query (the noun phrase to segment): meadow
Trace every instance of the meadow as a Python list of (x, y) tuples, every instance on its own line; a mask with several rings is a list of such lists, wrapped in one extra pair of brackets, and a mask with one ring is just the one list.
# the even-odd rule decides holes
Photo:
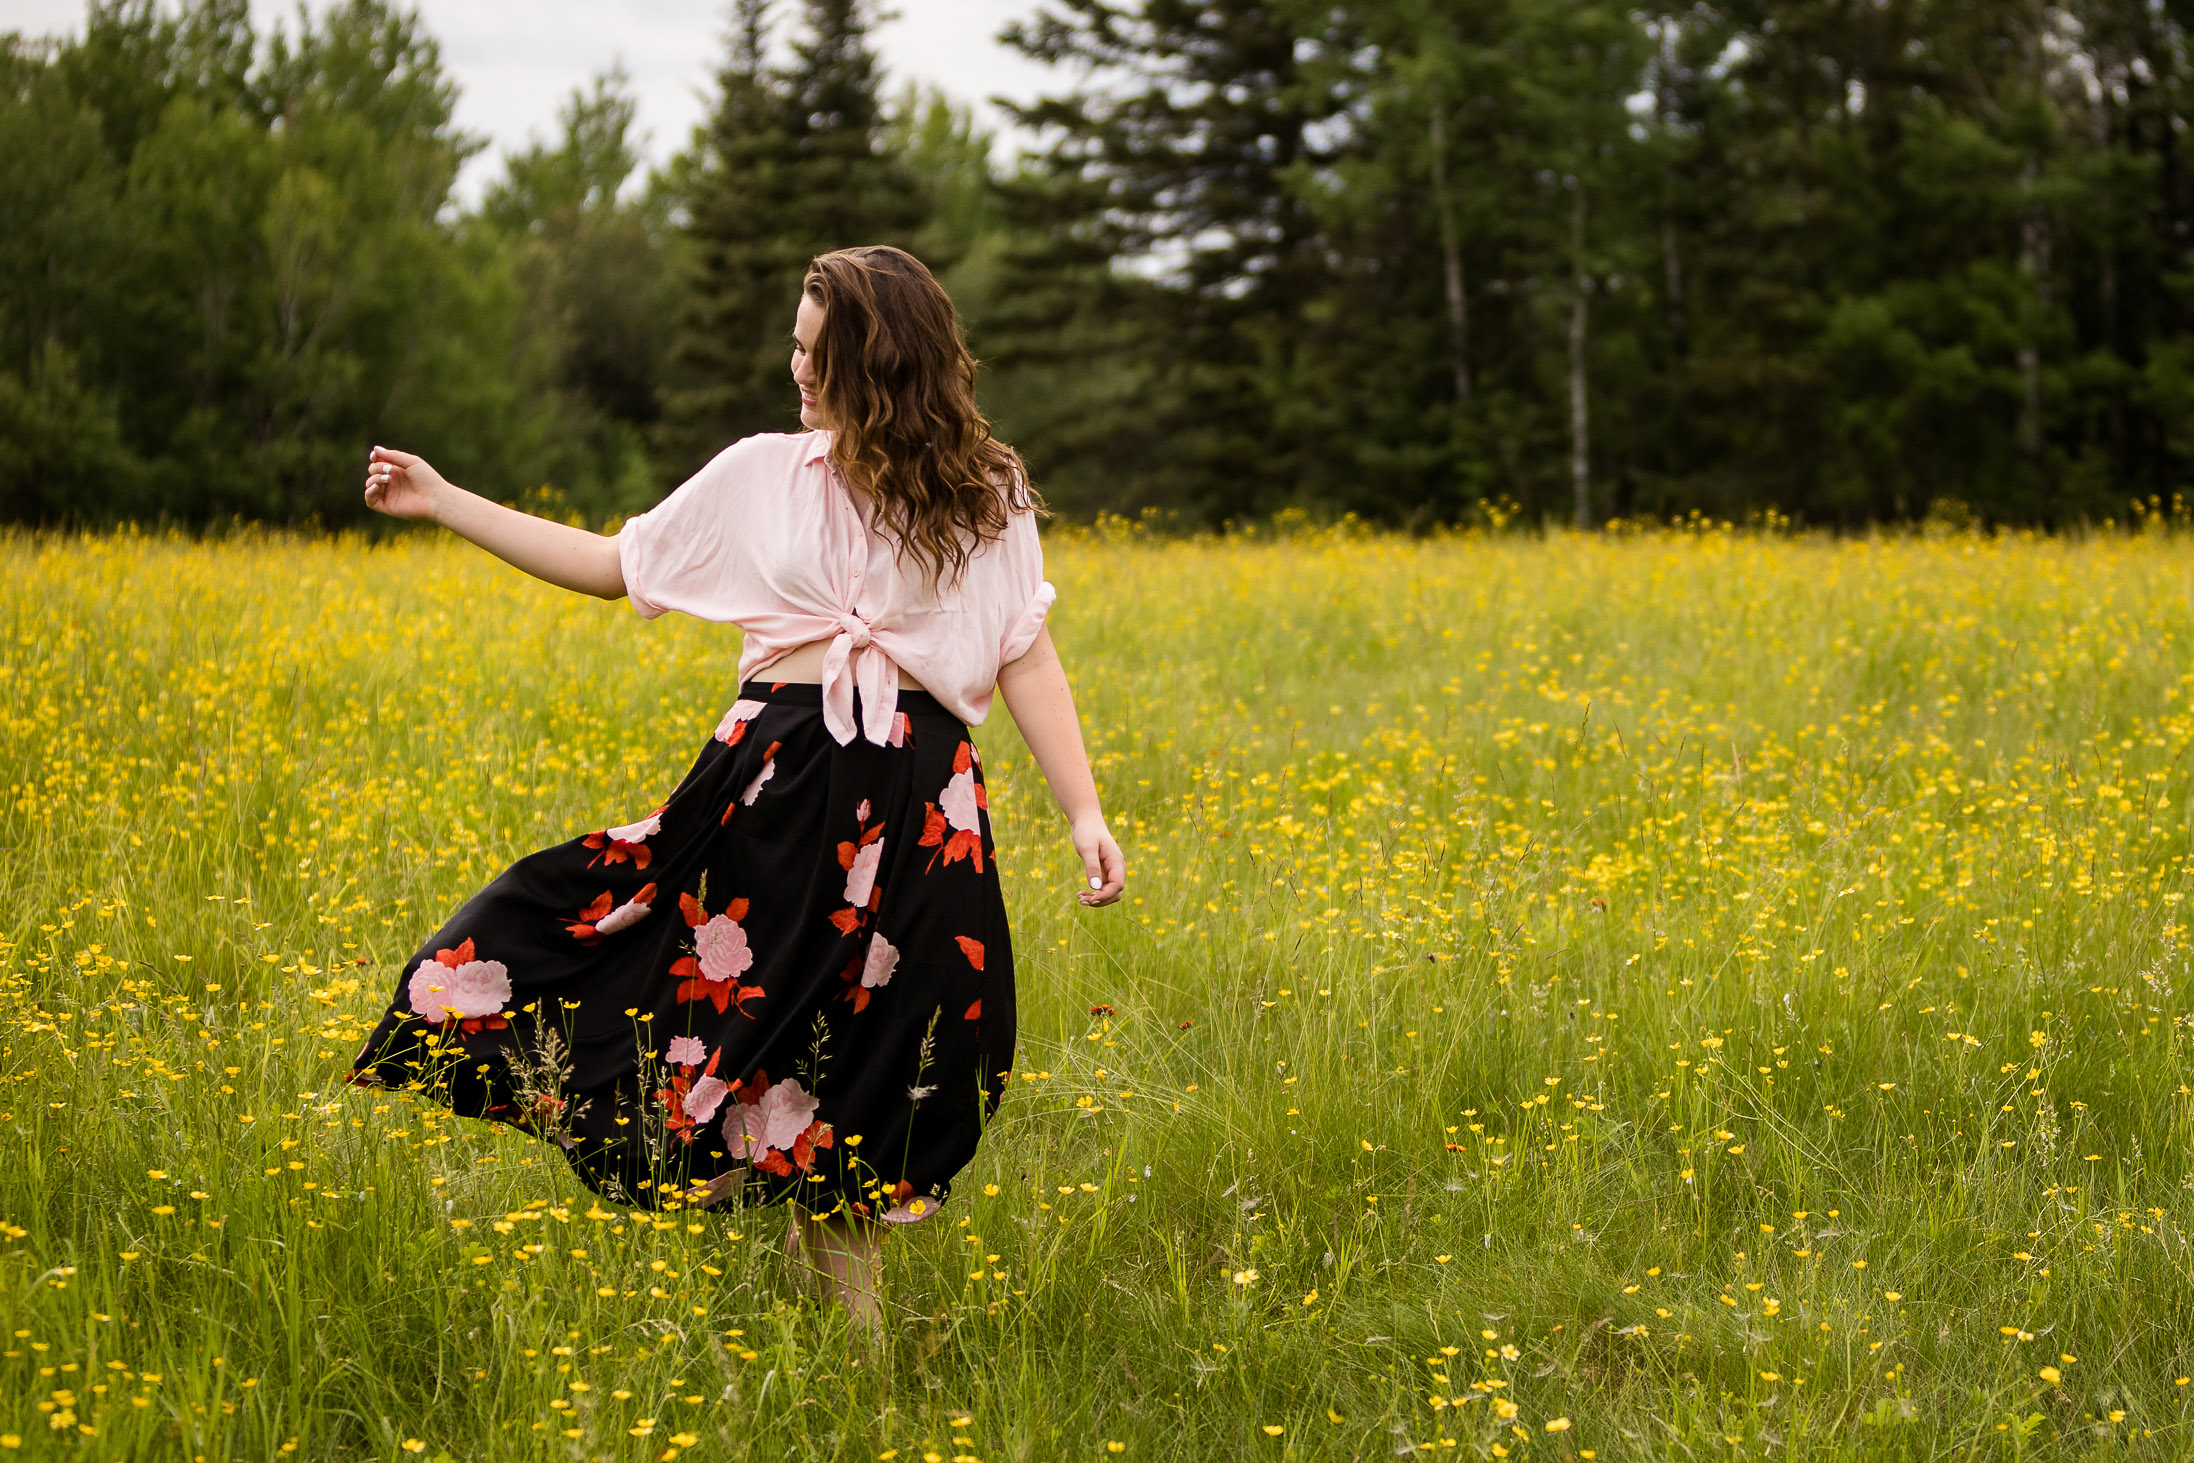
[(1380, 537), (1343, 529), (1170, 541), (1118, 526), (1051, 537), (1056, 620), (1132, 883), (1121, 907), (1079, 910), (1064, 831), (1003, 712), (981, 731), (1019, 956), (1021, 1051), (1011, 1092), (944, 1213), (888, 1245), (889, 1347), (865, 1354), (787, 1266), (781, 1212), (637, 1212), (599, 1203), (543, 1145), (340, 1081), (412, 948), (457, 902), (524, 851), (643, 815), (675, 783), (734, 695), (735, 631), (558, 594), (445, 537), (12, 537), (0, 543), (0, 1454), (57, 1459), (873, 1460), (1033, 1463), (1090, 1459), (2176, 1458), (2194, 1455), (2188, 820), (2194, 813), (2194, 535), (1810, 537), (1710, 527), (1607, 535)]

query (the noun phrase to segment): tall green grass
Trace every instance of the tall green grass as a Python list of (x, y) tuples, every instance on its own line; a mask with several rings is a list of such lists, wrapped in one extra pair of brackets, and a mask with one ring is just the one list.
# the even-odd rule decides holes
[(1602, 539), (1054, 539), (1057, 623), (1131, 875), (1130, 903), (1082, 912), (1058, 821), (1002, 713), (982, 733), (1016, 933), (1023, 1031), (1014, 1088), (943, 1214), (888, 1241), (889, 1345), (867, 1353), (784, 1259), (782, 1213), (636, 1213), (595, 1202), (548, 1148), (339, 1080), (419, 937), (513, 857), (654, 807), (733, 697), (736, 633), (556, 595), (445, 540), (18, 538), (0, 548), (0, 841), (8, 898), (0, 910), (0, 1452), (82, 1459), (1215, 1459), (2187, 1456), (2194, 1285), (2189, 1249), (2187, 821), (2194, 792), (2194, 547), (2177, 538), (1831, 541), (1705, 533)]

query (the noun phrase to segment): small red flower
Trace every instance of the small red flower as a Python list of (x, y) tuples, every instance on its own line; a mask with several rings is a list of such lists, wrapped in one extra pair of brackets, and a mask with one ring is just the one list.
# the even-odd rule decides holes
[(965, 936), (955, 936), (955, 940), (975, 970), (980, 971), (984, 968), (985, 953), (983, 945), (978, 941)]
[(682, 1141), (692, 1143), (697, 1124), (685, 1111), (684, 1102), (695, 1081), (701, 1076), (713, 1076), (723, 1050), (719, 1047), (700, 1072), (674, 1069), (666, 1086), (658, 1090), (656, 1095), (666, 1105), (666, 1130), (679, 1135)]
[(967, 857), (979, 874), (983, 867), (983, 848), (978, 811), (987, 811), (987, 790), (973, 778), (975, 763), (972, 745), (963, 741), (956, 750), (953, 776), (936, 803), (926, 804), (925, 827), (917, 845), (938, 848), (928, 868), (934, 869), (940, 857), (946, 865)]
[(865, 961), (863, 956), (857, 954), (842, 972), (841, 977), (848, 985), (848, 989), (840, 994), (839, 999), (850, 1001), (856, 1014), (864, 1010), (872, 994), (871, 989), (863, 985), (861, 979)]
[(645, 843), (628, 843), (612, 838), (604, 831), (587, 834), (583, 846), (601, 851), (586, 866), (591, 869), (598, 863), (606, 866), (629, 861), (638, 869), (646, 870), (652, 857)]
[(567, 922), (567, 932), (584, 945), (596, 944), (601, 938), (594, 926), (594, 922), (608, 915), (616, 904), (614, 893), (605, 889), (600, 895), (581, 910), (577, 922)]

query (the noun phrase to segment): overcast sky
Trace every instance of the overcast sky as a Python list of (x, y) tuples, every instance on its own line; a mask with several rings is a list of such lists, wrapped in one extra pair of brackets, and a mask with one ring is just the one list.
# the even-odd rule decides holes
[[(558, 107), (574, 88), (621, 59), (632, 81), (651, 156), (658, 162), (680, 146), (705, 109), (705, 93), (723, 56), (728, 4), (713, 0), (414, 0), (425, 24), (441, 43), (444, 64), (462, 89), (456, 117), (461, 127), (491, 139), (491, 146), (469, 166), (459, 188), (470, 199), (498, 169), (501, 151), (524, 144), (530, 134), (551, 135)], [(1002, 130), (1002, 119), (986, 100), (997, 93), (1024, 100), (1065, 81), (997, 43), (996, 35), (1007, 22), (1033, 15), (1040, 0), (898, 0), (874, 39), (894, 89), (909, 78), (932, 84), (982, 109), (986, 121)], [(0, 26), (34, 34), (81, 30), (83, 0), (0, 0)], [(294, 0), (251, 0), (261, 30), (294, 16)], [(796, 11), (796, 0), (779, 0), (778, 13)], [(311, 0), (314, 12), (325, 8), (326, 0)]]

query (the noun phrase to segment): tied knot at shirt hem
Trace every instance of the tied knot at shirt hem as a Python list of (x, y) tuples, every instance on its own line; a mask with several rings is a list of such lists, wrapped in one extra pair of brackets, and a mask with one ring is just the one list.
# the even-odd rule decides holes
[[(822, 668), (823, 712), (826, 730), (842, 746), (850, 743), (857, 732), (873, 745), (886, 746), (897, 709), (898, 665), (875, 643), (869, 626), (854, 613), (840, 615), (840, 631), (826, 651)], [(855, 715), (857, 690), (860, 717), (857, 728)]]

